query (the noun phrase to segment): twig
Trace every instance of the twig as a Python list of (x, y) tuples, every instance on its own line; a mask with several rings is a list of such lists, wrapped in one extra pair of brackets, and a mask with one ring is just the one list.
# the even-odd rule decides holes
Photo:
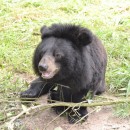
[(71, 129), (67, 129), (70, 130), (78, 123), (84, 119), (89, 115), (96, 111), (97, 109), (97, 108), (93, 110), (81, 118), (79, 119), (81, 120), (79, 120), (73, 124), (70, 128)]
[(70, 107), (69, 107), (66, 109), (61, 113), (57, 116), (55, 117), (57, 118), (55, 118), (48, 123), (45, 127), (44, 130), (46, 130), (48, 126), (52, 123), (59, 117), (67, 111)]
[[(75, 103), (65, 102), (57, 102), (59, 103), (55, 102), (57, 103), (47, 104), (43, 104), (35, 106), (32, 107), (22, 111), (22, 112), (13, 118), (8, 124), (8, 126), (12, 126), (13, 122), (17, 119), (21, 117), (22, 115), (26, 113), (37, 109), (44, 110), (52, 107), (61, 106), (74, 107), (78, 107), (79, 106), (79, 103)], [(84, 103), (80, 104), (82, 107), (90, 107), (99, 106), (114, 105), (112, 104), (116, 105), (114, 104), (126, 103), (130, 102), (130, 99), (121, 99), (123, 100), (110, 101), (98, 102), (88, 103)]]
[(17, 111), (23, 109), (21, 108), (12, 108), (8, 109), (0, 111), (2, 113), (7, 112), (5, 113), (12, 111)]
[(15, 116), (17, 114), (11, 115), (7, 115), (7, 113), (11, 111), (18, 111), (23, 109), (21, 108), (13, 108), (9, 109), (0, 111), (1, 114), (5, 113), (3, 114), (5, 115), (7, 116), (5, 116), (2, 118), (0, 118), (0, 121), (5, 121), (6, 120), (7, 122), (7, 118), (8, 119)]
[(126, 103), (130, 102), (130, 99), (126, 99), (128, 98), (124, 99), (111, 101), (96, 102), (88, 103), (82, 103), (84, 102), (79, 103), (65, 102), (57, 102), (59, 103), (55, 102), (57, 103), (47, 104), (43, 106), (44, 105), (38, 105), (45, 109), (52, 107), (59, 106), (63, 106), (74, 107), (78, 107), (80, 103), (80, 106), (84, 107), (88, 107), (101, 106), (113, 105), (114, 103), (114, 105), (117, 104)]
[(13, 122), (24, 114), (33, 110), (37, 109), (38, 108), (42, 108), (40, 107), (44, 105), (42, 104), (43, 105), (34, 106), (25, 110), (24, 110), (16, 116), (14, 117), (13, 118), (10, 122), (7, 123), (7, 126), (9, 130), (13, 130), (14, 125)]
[[(13, 100), (12, 99), (9, 101), (9, 100), (0, 100), (0, 103), (15, 103), (15, 102), (18, 103), (19, 102), (21, 103), (22, 102), (22, 103), (31, 103), (35, 101), (31, 101), (31, 98), (21, 98), (22, 100), (16, 100), (15, 99)], [(32, 100), (38, 99), (37, 98), (32, 98)], [(30, 101), (27, 101), (27, 100), (30, 100)], [(23, 100), (23, 101), (22, 101)]]
[(6, 116), (0, 119), (0, 121), (4, 123), (6, 121), (7, 122), (10, 118), (15, 116), (17, 114)]

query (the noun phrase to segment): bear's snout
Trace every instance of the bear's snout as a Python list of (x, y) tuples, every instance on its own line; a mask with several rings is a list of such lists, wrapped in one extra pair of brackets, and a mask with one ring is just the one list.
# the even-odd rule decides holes
[(39, 64), (38, 67), (39, 71), (44, 72), (42, 71), (47, 71), (48, 67), (48, 65), (44, 63), (45, 64)]
[(46, 55), (44, 56), (43, 56), (38, 65), (39, 72), (41, 73), (41, 77), (45, 79), (50, 79), (54, 77), (59, 71), (60, 68), (59, 67), (55, 62), (55, 61), (54, 57)]

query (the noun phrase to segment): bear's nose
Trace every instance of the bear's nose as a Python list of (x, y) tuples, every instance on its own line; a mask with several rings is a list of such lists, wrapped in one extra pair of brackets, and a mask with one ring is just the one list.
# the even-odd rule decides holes
[(39, 71), (47, 71), (48, 67), (48, 65), (46, 64), (42, 64), (38, 66)]

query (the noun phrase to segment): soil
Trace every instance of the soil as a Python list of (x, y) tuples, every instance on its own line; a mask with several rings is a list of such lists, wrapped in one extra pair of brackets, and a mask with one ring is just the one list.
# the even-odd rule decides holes
[[(37, 109), (37, 111), (34, 115), (30, 116), (26, 116), (23, 120), (22, 118), (22, 123), (25, 127), (25, 130), (130, 130), (130, 119), (124, 119), (117, 117), (116, 118), (113, 114), (113, 111), (111, 106), (103, 107), (97, 107), (96, 111), (95, 112), (95, 108), (88, 108), (89, 113), (91, 113), (88, 118), (85, 122), (81, 124), (82, 123), (74, 124), (69, 124), (66, 116), (62, 116), (57, 118), (54, 122), (50, 122), (58, 115), (51, 109), (45, 110), (41, 112), (40, 110), (39, 113)], [(44, 96), (39, 99), (40, 104), (42, 102), (46, 103), (46, 96)]]

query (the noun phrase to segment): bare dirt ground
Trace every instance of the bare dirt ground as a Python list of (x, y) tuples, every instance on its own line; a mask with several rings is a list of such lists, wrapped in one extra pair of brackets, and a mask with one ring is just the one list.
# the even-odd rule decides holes
[[(108, 107), (100, 107), (99, 106), (98, 111), (93, 110), (96, 108), (93, 109), (91, 108), (88, 109), (89, 113), (91, 113), (88, 118), (85, 122), (81, 124), (81, 123), (73, 125), (68, 123), (67, 117), (63, 116), (59, 117), (53, 122), (51, 122), (56, 116), (57, 118), (57, 114), (51, 109), (46, 110), (37, 112), (33, 115), (28, 117), (28, 116), (22, 119), (22, 124), (26, 127), (23, 129), (28, 130), (130, 130), (130, 119), (124, 119), (117, 117), (116, 118), (113, 114), (112, 107), (110, 106), (106, 106)], [(38, 101), (46, 103), (46, 96), (44, 96)]]

